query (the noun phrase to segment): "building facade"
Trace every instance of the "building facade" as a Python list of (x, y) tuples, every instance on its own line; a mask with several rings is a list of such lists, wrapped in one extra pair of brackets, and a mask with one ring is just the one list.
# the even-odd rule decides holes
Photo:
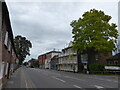
[(59, 53), (58, 60), (58, 67), (57, 65), (58, 69), (58, 70), (67, 71), (78, 72), (78, 64), (77, 57), (77, 53), (73, 51), (71, 46), (67, 46), (69, 47), (62, 49), (62, 53), (60, 55)]
[(51, 69), (51, 59), (56, 55), (60, 54), (62, 52), (56, 51), (51, 51), (47, 53), (46, 54), (45, 65), (45, 69)]
[(45, 69), (45, 64), (46, 54), (43, 54), (38, 56), (39, 66), (40, 69)]
[(28, 61), (28, 66), (34, 68), (39, 68), (39, 63), (38, 59), (33, 59), (32, 57), (32, 59)]
[(11, 26), (9, 17), (9, 13), (5, 2), (1, 2), (0, 5), (1, 8), (0, 9), (3, 9), (1, 10), (0, 11), (0, 15), (1, 13), (0, 19), (1, 19), (0, 21), (2, 21), (0, 24), (0, 61), (1, 59), (0, 64), (0, 86), (6, 82), (8, 78), (10, 78), (11, 73), (13, 73), (16, 69), (18, 66), (19, 60), (18, 60), (14, 45), (13, 35)]
[(54, 70), (58, 70), (58, 55), (55, 55), (52, 59), (51, 57), (50, 66), (51, 64), (51, 69)]
[(51, 69), (51, 60), (54, 56), (59, 54), (61, 52), (57, 51), (52, 51), (48, 52), (38, 56), (39, 64), (39, 68), (42, 69)]
[(112, 51), (110, 52), (106, 55), (105, 56), (102, 52), (98, 51), (96, 51), (92, 50), (94, 51), (89, 52), (91, 51), (86, 51), (83, 53), (82, 54), (78, 54), (78, 58), (77, 56), (78, 62), (78, 72), (84, 72), (89, 71), (88, 65), (89, 66), (91, 64), (107, 64), (107, 59), (111, 57), (112, 55)]
[(120, 65), (120, 53), (117, 53), (117, 54), (107, 59), (107, 63), (109, 64)]

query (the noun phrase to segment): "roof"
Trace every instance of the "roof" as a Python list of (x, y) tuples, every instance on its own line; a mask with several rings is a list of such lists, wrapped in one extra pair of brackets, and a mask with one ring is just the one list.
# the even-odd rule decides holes
[(32, 59), (27, 62), (38, 61), (38, 60), (33, 58)]
[(66, 50), (70, 48), (72, 48), (72, 46), (68, 46), (70, 47), (67, 47), (61, 50)]
[(46, 53), (45, 53), (38, 56), (38, 57), (43, 56), (47, 54), (54, 53), (62, 53), (59, 51), (51, 51)]
[(45, 53), (38, 56), (38, 57), (46, 55)]
[(46, 54), (53, 53), (62, 53), (59, 51), (49, 51), (51, 52), (47, 52)]
[(120, 60), (120, 53), (117, 54), (107, 59), (108, 60)]

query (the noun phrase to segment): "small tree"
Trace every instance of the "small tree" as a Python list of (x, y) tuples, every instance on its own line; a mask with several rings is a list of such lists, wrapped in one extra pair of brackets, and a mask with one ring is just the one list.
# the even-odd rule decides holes
[(104, 15), (106, 14), (104, 12), (100, 10), (100, 11), (94, 9), (90, 9), (92, 10), (85, 12), (82, 16), (82, 18), (80, 18), (77, 20), (75, 20), (71, 22), (71, 26), (73, 27), (72, 31), (73, 35), (73, 48), (74, 50), (78, 50), (79, 53), (84, 53), (82, 52), (87, 50), (90, 51), (94, 50), (99, 51), (100, 51), (105, 54), (106, 54), (111, 51), (116, 49), (116, 40), (118, 36), (118, 32), (116, 28), (117, 26), (116, 24), (112, 23), (110, 24), (109, 22), (112, 17), (108, 15)]
[(28, 65), (28, 62), (24, 62), (23, 65), (26, 66)]
[(27, 37), (23, 37), (19, 35), (17, 36), (16, 36), (14, 40), (15, 44), (16, 52), (20, 61), (19, 60), (19, 64), (23, 64), (22, 63), (25, 59), (27, 55), (30, 55), (29, 51), (30, 53), (30, 48), (32, 48), (32, 45), (30, 41), (25, 38)]

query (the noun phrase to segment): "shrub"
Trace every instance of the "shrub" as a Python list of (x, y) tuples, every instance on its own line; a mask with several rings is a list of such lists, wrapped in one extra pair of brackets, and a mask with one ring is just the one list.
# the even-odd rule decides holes
[(91, 64), (88, 66), (90, 71), (104, 71), (104, 65), (100, 64)]

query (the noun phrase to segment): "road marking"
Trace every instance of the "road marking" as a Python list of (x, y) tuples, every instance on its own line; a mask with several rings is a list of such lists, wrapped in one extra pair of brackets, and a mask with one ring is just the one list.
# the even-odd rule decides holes
[(26, 88), (28, 88), (28, 85), (26, 80), (25, 79)]
[(77, 88), (82, 88), (76, 85), (72, 85)]
[(94, 85), (95, 87), (100, 89), (103, 88), (104, 88), (104, 87), (96, 85)]
[(56, 77), (53, 77), (53, 78), (63, 82), (65, 82), (63, 83), (67, 82), (61, 79)]
[[(27, 82), (27, 87), (29, 84), (29, 88), (36, 88), (35, 84), (33, 82), (29, 76), (26, 72), (26, 70), (24, 70), (24, 77), (28, 83)], [(26, 78), (26, 76), (27, 76), (27, 77)]]

